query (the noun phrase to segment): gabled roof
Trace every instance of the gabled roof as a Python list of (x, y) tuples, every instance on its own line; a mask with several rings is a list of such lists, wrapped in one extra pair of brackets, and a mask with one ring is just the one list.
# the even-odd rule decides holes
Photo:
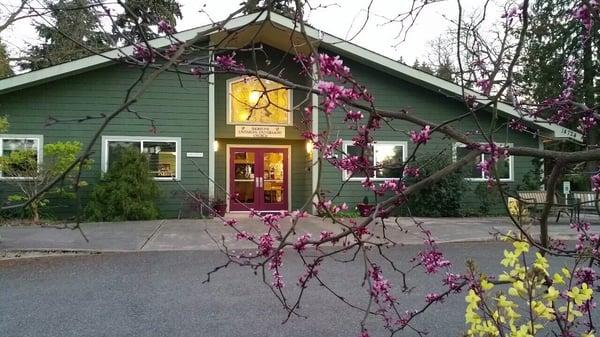
[[(390, 74), (416, 84), (444, 94), (459, 98), (464, 94), (461, 86), (416, 69), (372, 51), (319, 30), (306, 24), (305, 28), (307, 36), (317, 41), (320, 46), (341, 55), (385, 71)], [(133, 55), (133, 46), (127, 46), (84, 58), (0, 80), (0, 95), (17, 90), (113, 64), (115, 59)], [(583, 137), (580, 133), (554, 124), (524, 116), (511, 105), (503, 103), (498, 103), (498, 110), (504, 114), (525, 120), (552, 133), (555, 138), (567, 138), (582, 142)], [(230, 30), (243, 27), (252, 23), (264, 21), (267, 17), (267, 13), (255, 13), (231, 19), (224, 25), (222, 30)], [(203, 26), (174, 34), (178, 40), (185, 41), (193, 38), (200, 34), (207, 34), (215, 28), (213, 24)], [(271, 22), (290, 31), (298, 31), (299, 27), (293, 20), (273, 12), (268, 14)], [(166, 38), (158, 38), (150, 41), (151, 46), (157, 48), (168, 47), (172, 42)], [(479, 98), (479, 102), (486, 103), (486, 97), (474, 91), (466, 89), (465, 93)]]

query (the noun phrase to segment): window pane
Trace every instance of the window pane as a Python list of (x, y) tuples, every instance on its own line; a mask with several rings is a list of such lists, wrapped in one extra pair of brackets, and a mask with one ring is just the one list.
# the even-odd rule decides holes
[[(367, 164), (366, 170), (370, 177), (374, 177), (374, 172), (372, 171), (372, 167), (374, 162), (374, 158), (373, 151), (372, 147), (367, 147), (369, 148), (364, 149), (364, 156)], [(347, 156), (356, 156), (360, 157), (363, 155), (361, 152), (362, 148), (352, 145), (348, 145), (346, 150)], [(352, 178), (363, 178), (367, 176), (364, 169), (353, 172)], [(348, 171), (348, 177), (350, 174)]]
[(399, 145), (389, 144), (375, 144), (375, 162), (378, 167), (376, 174), (376, 178), (401, 178), (403, 174), (402, 170), (403, 156), (403, 147)]
[(137, 141), (108, 141), (108, 162), (107, 167), (110, 168), (112, 163), (114, 163), (117, 158), (120, 157), (123, 152), (128, 149), (135, 149), (139, 152), (141, 147), (141, 142)]
[(254, 77), (250, 77), (231, 84), (231, 91), (229, 96), (231, 111), (231, 121), (235, 123), (268, 124), (288, 124), (288, 119), (290, 107), (288, 88), (287, 90), (279, 83), (263, 79), (260, 80)]
[(176, 177), (176, 172), (177, 159), (176, 156), (176, 142), (154, 142), (144, 141), (142, 151), (148, 158), (150, 174), (155, 177)]
[(234, 152), (234, 194), (238, 201), (242, 203), (254, 203), (255, 199), (255, 169), (256, 163), (255, 152), (251, 151), (241, 151), (239, 152)]
[(263, 166), (264, 170), (263, 174), (264, 176), (264, 203), (279, 203), (283, 202), (284, 182), (284, 154), (281, 152), (265, 152), (263, 156), (264, 160)]
[[(510, 179), (510, 161), (507, 159), (500, 159), (496, 164), (496, 171), (500, 179)], [(485, 154), (484, 157), (487, 161), (490, 157), (490, 154)]]
[(38, 164), (38, 148), (39, 144), (37, 139), (4, 139), (2, 142), (3, 157), (8, 158), (8, 163), (6, 167), (2, 172), (4, 176), (15, 177), (30, 177), (35, 176)]
[[(473, 161), (472, 164), (467, 164), (463, 169), (463, 173), (466, 178), (476, 178), (480, 179), (483, 178), (482, 172), (477, 165), (480, 164), (481, 156), (477, 156)], [(457, 147), (456, 150), (457, 156), (457, 160), (459, 160), (468, 154), (471, 150), (467, 148), (463, 147)]]

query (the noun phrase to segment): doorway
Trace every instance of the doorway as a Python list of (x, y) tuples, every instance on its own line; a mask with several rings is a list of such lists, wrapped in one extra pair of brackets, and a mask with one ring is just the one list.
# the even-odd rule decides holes
[(289, 147), (263, 147), (233, 146), (228, 149), (229, 160), (228, 171), (230, 200), (229, 211), (248, 211), (252, 209), (259, 211), (275, 211), (288, 210), (289, 196), (289, 179), (288, 175), (289, 165)]

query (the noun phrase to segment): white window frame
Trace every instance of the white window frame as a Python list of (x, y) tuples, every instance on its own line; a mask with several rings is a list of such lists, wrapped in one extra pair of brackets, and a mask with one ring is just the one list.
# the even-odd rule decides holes
[[(509, 165), (509, 178), (500, 178), (499, 180), (502, 182), (514, 182), (514, 159), (512, 155), (508, 157)], [(468, 147), (462, 143), (453, 143), (453, 162), (456, 162), (458, 158), (457, 152), (459, 147), (462, 148)], [(488, 180), (488, 179), (484, 177), (484, 173), (482, 172), (482, 178), (463, 178), (468, 181), (479, 182), (484, 182)], [(513, 143), (494, 143), (500, 147), (513, 147)], [(480, 160), (483, 161), (484, 159), (485, 153), (480, 153)], [(482, 146), (488, 143), (480, 143)]]
[[(373, 144), (373, 165), (376, 166), (376, 156), (375, 152), (378, 144), (384, 145), (388, 145), (401, 146), (403, 150), (402, 162), (405, 163), (407, 159), (408, 143), (405, 141), (374, 141)], [(342, 174), (342, 181), (362, 181), (366, 179), (366, 177), (351, 177), (348, 171), (344, 170)], [(396, 180), (401, 179), (404, 177), (383, 178), (373, 177), (369, 179), (372, 181), (379, 181)], [(348, 152), (347, 150), (348, 146), (355, 146), (353, 141), (343, 141), (343, 151), (346, 155)]]
[[(288, 95), (288, 105), (286, 108), (288, 111), (288, 120), (286, 124), (270, 123), (263, 123), (241, 122), (234, 122), (232, 118), (232, 99), (235, 99), (231, 94), (231, 89), (233, 84), (249, 79), (256, 78), (256, 76), (240, 76), (233, 78), (226, 80), (226, 102), (227, 124), (230, 125), (246, 125), (269, 126), (293, 126), (293, 89), (287, 89)], [(280, 84), (285, 87), (281, 82)]]
[(102, 136), (101, 166), (102, 175), (106, 173), (108, 169), (108, 160), (109, 142), (140, 142), (140, 151), (143, 151), (143, 142), (168, 142), (176, 144), (176, 168), (175, 177), (153, 177), (154, 180), (159, 181), (181, 181), (181, 137), (147, 137), (139, 136), (141, 137), (133, 136)]
[[(0, 157), (4, 156), (3, 155), (3, 143), (5, 139), (10, 140), (37, 140), (37, 160), (38, 166), (42, 163), (43, 159), (43, 153), (44, 139), (43, 135), (23, 134), (0, 134)], [(4, 177), (0, 169), (0, 180), (32, 180), (36, 177)]]

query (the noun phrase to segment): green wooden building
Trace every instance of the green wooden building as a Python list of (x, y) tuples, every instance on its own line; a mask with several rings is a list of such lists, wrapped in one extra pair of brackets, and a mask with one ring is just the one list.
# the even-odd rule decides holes
[[(176, 217), (182, 209), (181, 186), (214, 197), (224, 197), (221, 188), (238, 195), (243, 204), (228, 204), (229, 212), (244, 211), (249, 207), (259, 210), (293, 210), (302, 207), (317, 184), (316, 154), (301, 135), (303, 106), (318, 104), (318, 98), (300, 91), (278, 90), (280, 84), (267, 81), (266, 86), (274, 90), (271, 99), (279, 103), (267, 113), (250, 113), (247, 102), (254, 105), (263, 98), (256, 95), (257, 80), (225, 74), (209, 74), (204, 79), (165, 71), (132, 107), (138, 113), (154, 120), (157, 129), (151, 133), (149, 120), (138, 118), (133, 112), (124, 112), (114, 119), (94, 145), (93, 169), (84, 172), (84, 179), (90, 183), (89, 190), (109, 166), (117, 147), (133, 147), (148, 155), (151, 170), (163, 193), (158, 203), (164, 217)], [(0, 115), (8, 116), (10, 123), (9, 134), (0, 134), (0, 154), (31, 147), (37, 151), (39, 161), (43, 161), (43, 144), (76, 139), (86, 145), (103, 120), (94, 117), (110, 114), (124, 102), (129, 87), (141, 75), (141, 69), (113, 61), (134, 52), (132, 47), (120, 49), (0, 80)], [(416, 114), (435, 123), (447, 120), (465, 112), (459, 86), (410, 67), (311, 27), (307, 27), (307, 34), (318, 51), (341, 56), (358, 82), (365, 85), (373, 96), (377, 107), (389, 110), (409, 108)], [(249, 52), (238, 51), (236, 58), (249, 67), (257, 67), (297, 82), (312, 85), (293, 59), (295, 53), (306, 53), (310, 50), (293, 21), (271, 12), (269, 20), (256, 14), (239, 17), (228, 22), (224, 28), (237, 33), (227, 38), (223, 31), (213, 32), (210, 25), (175, 34), (179, 41), (199, 37), (194, 57), (207, 59), (213, 57), (205, 48), (219, 43), (221, 47), (234, 48), (251, 44), (264, 50), (255, 61)], [(404, 160), (413, 147), (406, 134), (397, 130), (408, 131), (417, 127), (401, 121), (394, 121), (377, 132), (373, 158), (375, 163)], [(343, 181), (349, 179), (337, 200), (353, 205), (366, 195), (357, 177), (350, 178), (329, 165), (323, 165), (321, 187), (325, 194), (336, 194)], [(525, 173), (532, 169), (531, 158), (509, 158), (501, 170), (503, 182), (510, 185), (518, 184)], [(453, 161), (463, 153), (460, 145), (435, 135), (425, 148), (426, 152), (444, 155)], [(544, 146), (538, 139), (503, 127), (496, 135), (496, 140), (510, 145)], [(530, 125), (547, 137), (580, 139), (580, 135), (565, 128), (531, 121)], [(333, 116), (333, 127), (342, 139), (349, 141), (353, 134), (343, 122), (343, 113)], [(6, 181), (17, 177), (3, 177), (0, 172), (0, 200), (4, 201), (12, 189)], [(309, 128), (317, 134), (326, 122), (316, 109)], [(501, 120), (520, 116), (510, 105), (500, 104)], [(373, 174), (376, 181), (399, 177), (397, 172), (379, 170)], [(476, 131), (475, 121), (467, 117), (456, 126), (465, 131)], [(486, 181), (479, 171), (474, 170), (467, 175), (470, 185)], [(157, 48), (170, 46), (169, 39), (160, 38), (150, 42)], [(483, 124), (489, 123), (492, 114), (484, 111), (480, 117)], [(346, 153), (355, 151), (350, 142), (344, 142)], [(464, 203), (475, 202), (475, 196), (464, 196)], [(91, 116), (82, 122), (76, 120)]]

